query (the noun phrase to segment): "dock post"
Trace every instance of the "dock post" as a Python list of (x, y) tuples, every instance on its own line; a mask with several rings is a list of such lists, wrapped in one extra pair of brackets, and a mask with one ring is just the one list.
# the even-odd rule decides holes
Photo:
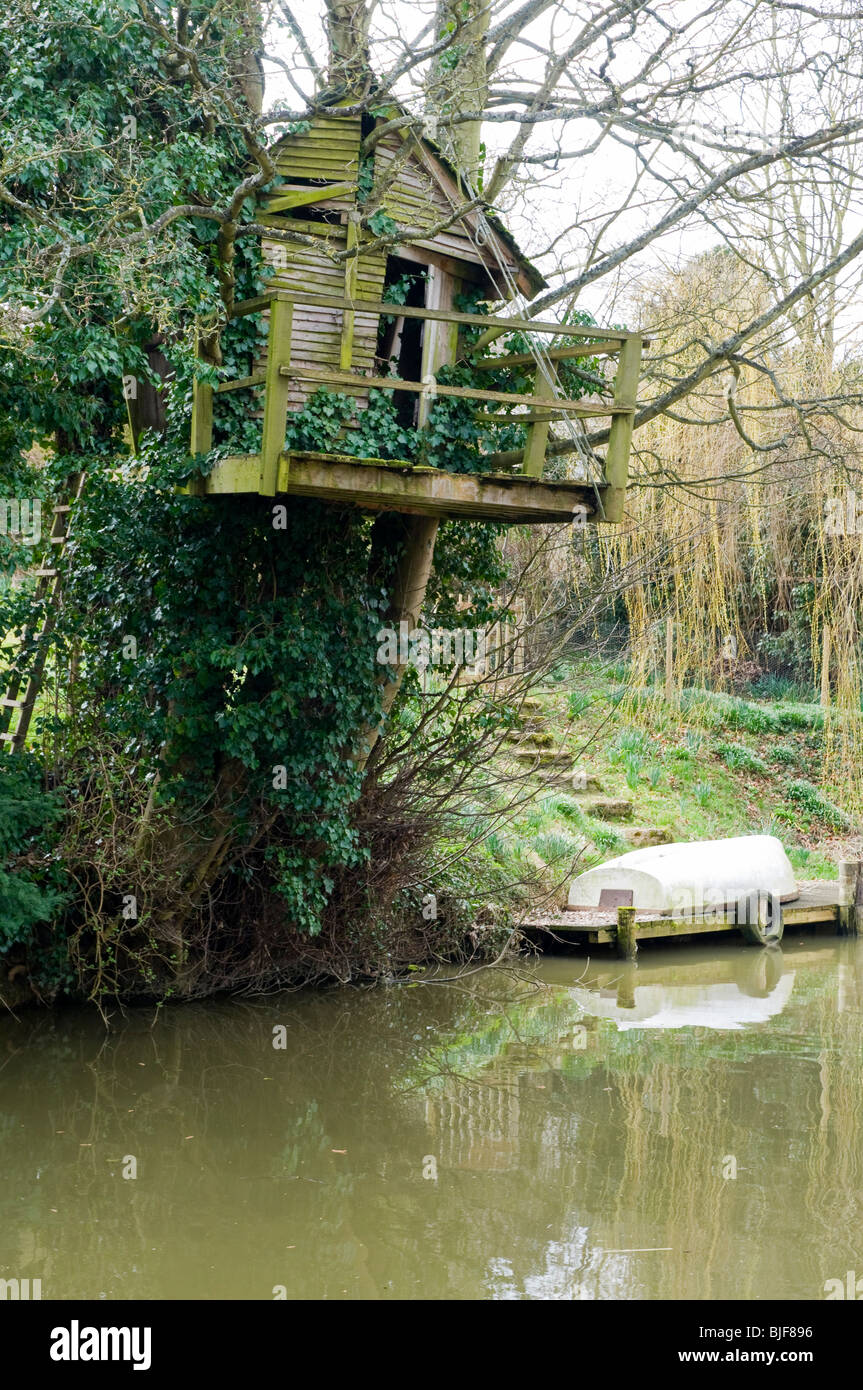
[(839, 935), (855, 936), (858, 934), (858, 909), (857, 904), (860, 874), (860, 862), (856, 860), (841, 860), (838, 865), (839, 877), (838, 901), (839, 907)]
[(636, 1005), (635, 991), (638, 974), (637, 964), (631, 960), (622, 967), (617, 982), (616, 1006), (620, 1009), (634, 1009)]
[(631, 906), (618, 906), (617, 911), (617, 926), (616, 941), (618, 954), (628, 960), (634, 960), (637, 954), (637, 943), (635, 927), (635, 908)]

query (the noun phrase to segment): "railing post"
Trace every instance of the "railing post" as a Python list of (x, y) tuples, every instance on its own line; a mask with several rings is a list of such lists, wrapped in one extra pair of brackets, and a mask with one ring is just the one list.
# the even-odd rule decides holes
[[(350, 370), (352, 366), (355, 320), (354, 310), (346, 308), (343, 312), (343, 324), (340, 342), (340, 370)], [(355, 297), (358, 273), (358, 256), (356, 255), (345, 262), (345, 299), (351, 301)], [(359, 241), (359, 226), (354, 214), (349, 214), (346, 230), (346, 248), (349, 252), (357, 248)]]
[(290, 364), (290, 356), (293, 306), (291, 301), (275, 297), (271, 303), (268, 340), (264, 414), (262, 431), (259, 493), (264, 496), (275, 496), (278, 481), (279, 461), (284, 447), (291, 379), (280, 375), (280, 366)]
[[(543, 471), (548, 440), (550, 420), (544, 420), (528, 425), (522, 470), (524, 476), (541, 478)], [(539, 364), (536, 371), (533, 394), (544, 399), (554, 399), (554, 384), (550, 376), (554, 368)]]
[[(213, 388), (211, 384), (196, 377), (193, 381), (192, 411), (190, 449), (192, 454), (207, 453), (212, 449), (213, 422)], [(201, 350), (202, 334), (199, 324), (196, 330), (196, 352), (200, 361), (203, 357)]]
[(641, 339), (635, 336), (626, 339), (621, 348), (615, 381), (614, 406), (625, 408), (626, 413), (612, 415), (605, 465), (605, 489), (603, 495), (604, 520), (608, 522), (621, 522), (623, 515), (627, 480), (642, 349)]
[[(213, 431), (213, 388), (210, 382), (200, 380), (195, 376), (192, 392), (192, 410), (190, 440), (190, 453), (195, 454), (206, 454), (212, 449)], [(190, 479), (182, 490), (191, 495), (202, 495), (206, 489), (202, 477), (195, 477)], [(201, 335), (198, 331), (197, 350), (200, 358)]]

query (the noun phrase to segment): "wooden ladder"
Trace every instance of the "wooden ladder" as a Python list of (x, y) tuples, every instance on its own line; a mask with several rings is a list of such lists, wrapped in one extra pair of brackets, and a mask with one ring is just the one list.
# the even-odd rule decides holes
[(37, 581), (33, 604), (38, 613), (32, 624), (21, 630), (18, 662), (12, 670), (5, 696), (0, 702), (0, 745), (13, 752), (20, 752), (25, 744), (37, 698), (42, 684), (48, 649), (48, 639), (55, 625), (61, 588), (60, 562), (68, 538), (70, 514), (83, 489), (85, 473), (71, 475), (66, 493), (66, 500), (54, 506), (52, 526), (35, 573)]

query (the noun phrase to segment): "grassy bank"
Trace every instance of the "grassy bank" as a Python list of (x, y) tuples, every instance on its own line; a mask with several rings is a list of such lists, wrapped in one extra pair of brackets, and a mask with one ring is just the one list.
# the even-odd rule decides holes
[[(717, 692), (684, 689), (668, 701), (660, 687), (627, 688), (621, 668), (590, 660), (560, 669), (527, 710), (517, 739), (501, 754), (497, 769), (502, 781), (518, 765), (533, 796), (520, 812), (490, 832), (482, 849), (492, 881), (506, 873), (523, 882), (515, 896), (525, 902), (541, 888), (560, 901), (571, 876), (628, 850), (664, 840), (698, 840), (756, 833), (776, 835), (784, 845), (799, 879), (833, 878), (839, 857), (860, 857), (863, 839), (858, 822), (843, 803), (843, 788), (822, 782), (825, 718), (819, 705), (791, 698), (742, 698)], [(504, 787), (489, 789), (488, 816), (503, 802)]]

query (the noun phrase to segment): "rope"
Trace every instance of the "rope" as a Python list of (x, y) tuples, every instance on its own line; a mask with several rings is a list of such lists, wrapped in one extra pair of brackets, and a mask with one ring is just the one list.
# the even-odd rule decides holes
[[(476, 210), (477, 234), (466, 217), (462, 224), (480, 255), (484, 248), (490, 247), (510, 296), (524, 311), (527, 303), (499, 249), (497, 238), (483, 210)], [(583, 424), (567, 413), (563, 418), (563, 422), (596, 498), (598, 511), (605, 515), (595, 475), (598, 458), (585, 439)], [(565, 397), (556, 366), (550, 357), (543, 341), (537, 342), (536, 336), (528, 332), (526, 335), (530, 352), (556, 398)], [(478, 199), (478, 192), (457, 160), (451, 139), (447, 137), (448, 158), (455, 168), (462, 183), (471, 199)], [(565, 335), (566, 326), (561, 324), (561, 333)]]

